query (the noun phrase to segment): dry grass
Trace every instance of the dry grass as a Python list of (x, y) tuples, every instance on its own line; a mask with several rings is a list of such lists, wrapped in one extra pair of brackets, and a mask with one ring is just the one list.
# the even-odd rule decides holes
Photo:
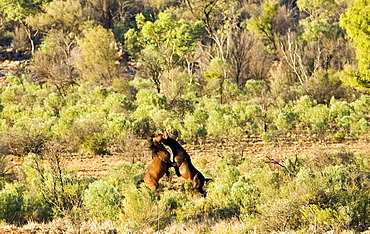
[[(214, 144), (198, 145), (183, 145), (201, 171), (207, 171), (210, 175), (213, 173), (214, 165), (226, 154), (232, 152), (241, 157), (247, 157), (272, 158), (278, 161), (282, 162), (287, 158), (297, 155), (301, 156), (310, 155), (315, 155), (315, 152), (334, 152), (343, 151), (356, 153), (359, 152), (370, 154), (370, 147), (368, 147), (368, 137), (349, 141), (342, 143), (336, 143), (313, 141), (285, 141), (285, 140), (267, 143), (262, 141), (250, 142), (227, 142)], [(185, 234), (189, 233), (262, 233), (259, 229), (259, 225), (252, 222), (243, 222), (235, 218), (226, 220), (218, 220), (204, 216), (198, 218), (173, 223), (165, 227), (165, 229), (159, 231), (154, 228), (149, 228), (140, 233), (181, 233)], [(0, 233), (117, 233), (126, 233), (121, 223), (118, 227), (114, 222), (82, 221), (78, 224), (74, 224), (70, 220), (66, 219), (57, 219), (47, 224), (30, 223), (22, 227), (8, 226), (0, 225)], [(88, 156), (70, 155), (63, 159), (67, 167), (79, 170), (79, 176), (99, 178), (107, 174), (109, 170), (116, 164), (122, 161), (127, 161), (127, 154), (113, 154), (115, 155), (95, 156)], [(149, 162), (152, 156), (148, 150), (141, 148), (140, 154), (142, 154), (141, 160)], [(340, 233), (348, 234), (354, 232), (345, 231)], [(180, 183), (184, 182), (179, 179), (174, 179)], [(175, 187), (179, 185), (171, 183)], [(338, 233), (333, 231), (327, 233)], [(370, 232), (368, 231), (363, 233), (369, 234)], [(122, 232), (120, 230), (122, 226)]]
[(101, 222), (95, 221), (85, 222), (81, 223), (78, 227), (71, 222), (70, 220), (66, 219), (57, 219), (47, 224), (35, 223), (31, 222), (21, 227), (19, 227), (12, 225), (7, 225), (0, 228), (0, 233), (27, 234), (25, 233), (39, 234), (43, 233), (54, 234), (69, 234), (80, 233), (99, 234), (106, 233), (113, 234), (119, 232), (115, 228), (114, 223), (106, 221), (107, 222)]
[[(296, 155), (303, 156), (311, 155), (315, 152), (336, 152), (344, 150), (350, 152), (362, 152), (370, 154), (370, 148), (368, 142), (368, 138), (370, 141), (370, 135), (359, 139), (353, 139), (349, 141), (341, 143), (337, 143), (314, 141), (306, 141), (302, 140), (292, 141), (283, 140), (275, 142), (249, 141), (226, 141), (222, 143), (210, 143), (203, 145), (183, 145), (192, 158), (196, 166), (201, 166), (200, 170), (207, 170), (212, 172), (215, 165), (226, 153), (234, 153), (241, 157), (254, 157), (267, 159), (267, 156), (281, 162), (288, 158)], [(120, 154), (99, 156), (85, 155), (87, 156), (72, 155), (65, 159), (67, 166), (78, 170), (80, 176), (97, 177), (103, 176), (118, 162), (133, 160), (127, 156), (127, 151)], [(146, 165), (151, 159), (151, 152), (145, 146), (145, 142), (135, 142), (136, 146), (130, 146), (130, 153), (134, 156), (136, 148), (137, 154), (141, 156), (134, 161), (141, 161)], [(206, 160), (206, 165), (198, 165), (199, 158)]]

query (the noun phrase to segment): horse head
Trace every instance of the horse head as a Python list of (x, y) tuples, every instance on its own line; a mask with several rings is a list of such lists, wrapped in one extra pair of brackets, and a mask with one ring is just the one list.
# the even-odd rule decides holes
[(155, 134), (151, 136), (151, 138), (154, 142), (158, 142), (159, 143), (163, 141), (164, 138), (165, 140), (164, 134), (158, 133), (160, 134)]

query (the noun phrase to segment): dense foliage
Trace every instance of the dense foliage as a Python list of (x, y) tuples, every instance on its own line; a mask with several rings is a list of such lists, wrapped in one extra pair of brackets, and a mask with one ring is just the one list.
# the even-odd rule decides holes
[[(313, 232), (350, 229), (362, 231), (369, 227), (368, 155), (349, 152), (292, 157), (271, 167), (260, 159), (244, 158), (234, 154), (225, 155), (208, 174), (215, 179), (208, 186), (209, 197), (199, 200), (186, 184), (178, 191), (165, 189), (159, 201), (154, 193), (142, 187), (137, 189), (135, 183), (142, 177), (145, 170), (139, 154), (133, 154), (133, 145), (153, 133), (166, 131), (184, 142), (201, 144), (226, 138), (241, 139), (245, 136), (255, 135), (266, 141), (279, 141), (279, 136), (299, 131), (309, 138), (338, 142), (368, 134), (370, 130), (369, 57), (370, 43), (369, 2), (365, 0), (321, 1), (299, 0), (293, 1), (271, 0), (252, 1), (200, 0), (149, 0), (58, 0), (46, 1), (0, 0), (0, 60), (19, 60), (16, 68), (3, 68), (7, 75), (0, 78), (0, 210), (0, 221), (21, 225), (30, 220), (44, 222), (58, 218), (112, 220), (120, 225), (122, 230), (137, 231), (153, 228), (165, 229), (170, 224), (190, 221), (202, 216), (216, 220), (239, 219), (243, 221), (245, 230), (277, 231), (298, 230)], [(121, 153), (129, 163), (116, 165), (107, 176), (98, 180), (79, 178), (75, 172), (62, 167), (63, 154), (101, 155)], [(25, 158), (20, 172), (10, 177), (8, 172), (8, 154)]]

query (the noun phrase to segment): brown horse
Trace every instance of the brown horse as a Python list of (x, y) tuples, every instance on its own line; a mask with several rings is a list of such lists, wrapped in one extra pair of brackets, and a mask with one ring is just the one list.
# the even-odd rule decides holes
[(204, 184), (207, 180), (208, 181), (212, 179), (207, 179), (194, 167), (192, 163), (189, 155), (181, 145), (174, 139), (169, 137), (165, 138), (163, 136), (162, 141), (163, 143), (171, 148), (173, 155), (174, 159), (174, 163), (173, 165), (175, 168), (177, 176), (181, 176), (185, 179), (193, 183), (193, 187), (205, 197), (206, 193), (203, 189)]
[(144, 180), (139, 182), (145, 182), (145, 185), (149, 188), (154, 190), (158, 188), (159, 184), (158, 182), (163, 176), (165, 173), (169, 178), (170, 174), (168, 170), (172, 165), (172, 163), (170, 159), (170, 154), (166, 149), (161, 142), (162, 140), (162, 135), (156, 133), (150, 141), (151, 143), (150, 148), (152, 151), (152, 162), (149, 168), (144, 177)]

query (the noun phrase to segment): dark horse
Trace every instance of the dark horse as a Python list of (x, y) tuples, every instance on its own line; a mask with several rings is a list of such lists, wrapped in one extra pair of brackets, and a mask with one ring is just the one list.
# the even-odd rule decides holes
[(162, 141), (163, 143), (171, 148), (173, 154), (174, 160), (173, 159), (174, 163), (173, 165), (175, 168), (176, 174), (193, 183), (193, 187), (205, 197), (206, 193), (203, 189), (204, 184), (207, 180), (208, 181), (212, 179), (207, 179), (194, 167), (192, 163), (189, 155), (181, 145), (174, 139), (169, 137), (165, 138), (163, 136)]
[(150, 138), (150, 144), (151, 142), (150, 148), (152, 151), (152, 162), (149, 168), (144, 177), (144, 179), (138, 182), (145, 182), (145, 185), (149, 188), (154, 190), (158, 188), (159, 184), (158, 182), (163, 176), (165, 173), (169, 178), (170, 174), (168, 170), (172, 165), (172, 163), (170, 159), (170, 154), (166, 149), (161, 142), (163, 138), (161, 134), (155, 134), (151, 140)]

